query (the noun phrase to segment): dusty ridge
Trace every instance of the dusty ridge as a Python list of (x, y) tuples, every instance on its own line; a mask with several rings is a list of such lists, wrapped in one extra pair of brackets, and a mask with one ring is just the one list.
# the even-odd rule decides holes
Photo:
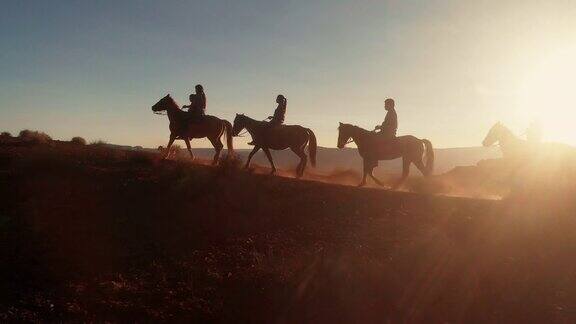
[(0, 207), (0, 320), (23, 321), (90, 320), (99, 321), (231, 321), (288, 322), (314, 321), (375, 322), (482, 322), (571, 321), (575, 319), (576, 284), (573, 274), (576, 267), (571, 248), (576, 242), (572, 213), (533, 208), (528, 212), (510, 203), (366, 189), (237, 172), (232, 168), (213, 168), (178, 162), (160, 162), (154, 154), (129, 152), (95, 146), (73, 147), (59, 144), (50, 146), (0, 147), (0, 192), (5, 202)]

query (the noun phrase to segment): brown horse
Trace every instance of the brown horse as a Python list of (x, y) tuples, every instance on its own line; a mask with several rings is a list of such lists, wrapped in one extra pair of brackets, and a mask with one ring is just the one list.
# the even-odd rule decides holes
[(221, 140), (222, 135), (226, 132), (228, 154), (233, 154), (232, 127), (228, 121), (212, 116), (204, 116), (202, 120), (195, 123), (191, 122), (188, 113), (180, 109), (179, 106), (170, 95), (167, 95), (152, 106), (152, 111), (158, 113), (162, 111), (166, 111), (169, 119), (170, 138), (166, 150), (164, 157), (165, 159), (175, 139), (181, 139), (185, 141), (189, 153), (192, 159), (194, 159), (190, 144), (190, 139), (197, 138), (208, 138), (216, 150), (212, 163), (213, 165), (217, 163), (219, 158), (220, 153), (223, 147)]
[(307, 156), (305, 152), (306, 145), (309, 144), (309, 153), (312, 166), (316, 165), (316, 156), (317, 144), (315, 135), (312, 130), (296, 125), (277, 126), (273, 128), (267, 123), (255, 120), (242, 114), (237, 114), (234, 121), (233, 130), (233, 135), (236, 136), (245, 128), (251, 136), (255, 145), (248, 158), (244, 168), (248, 168), (253, 155), (260, 149), (264, 151), (271, 165), (272, 169), (271, 174), (275, 174), (276, 170), (270, 151), (271, 150), (282, 150), (289, 148), (300, 157), (300, 162), (297, 167), (296, 171), (298, 178), (303, 175), (307, 162)]
[[(359, 186), (365, 186), (367, 174), (379, 185), (383, 186), (382, 182), (377, 179), (373, 174), (373, 170), (377, 165), (379, 160), (390, 160), (402, 157), (403, 161), (403, 171), (401, 179), (395, 184), (393, 188), (399, 187), (409, 175), (410, 167), (411, 163), (414, 163), (424, 176), (430, 176), (433, 170), (434, 154), (432, 145), (430, 141), (425, 139), (419, 139), (411, 135), (392, 138), (388, 139), (382, 138), (382, 135), (369, 131), (353, 125), (340, 123), (339, 127), (338, 148), (342, 149), (348, 143), (355, 142), (358, 148), (358, 152), (363, 159), (363, 177)], [(426, 152), (426, 163), (423, 162), (424, 148)]]

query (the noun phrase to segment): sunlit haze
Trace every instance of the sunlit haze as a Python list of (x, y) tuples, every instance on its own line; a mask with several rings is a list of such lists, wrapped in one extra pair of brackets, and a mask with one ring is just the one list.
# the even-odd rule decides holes
[[(576, 144), (573, 109), (576, 104), (576, 1), (528, 1), (216, 1), (109, 1), (89, 2), (67, 1), (3, 1), (0, 19), (0, 128), (15, 133), (24, 128), (43, 130), (59, 140), (81, 135), (89, 140), (101, 139), (111, 143), (154, 147), (166, 144), (169, 132), (166, 117), (152, 114), (150, 107), (168, 92), (182, 105), (197, 83), (203, 84), (207, 95), (207, 113), (232, 121), (236, 113), (244, 113), (257, 119), (264, 119), (274, 111), (276, 94), (284, 94), (288, 99), (286, 123), (304, 125), (316, 131), (320, 146), (336, 147), (337, 123), (341, 121), (372, 129), (384, 119), (384, 98), (395, 98), (399, 121), (399, 134), (411, 134), (432, 140), (436, 147), (478, 146), (491, 125), (500, 120), (521, 136), (533, 120), (542, 123), (545, 140)], [(207, 140), (194, 140), (195, 147), (211, 146)], [(246, 147), (247, 138), (237, 140), (236, 146)]]

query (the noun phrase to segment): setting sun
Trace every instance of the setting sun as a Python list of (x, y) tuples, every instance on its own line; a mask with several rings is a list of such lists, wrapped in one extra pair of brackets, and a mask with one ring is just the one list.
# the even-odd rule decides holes
[(526, 78), (519, 93), (519, 115), (523, 112), (527, 113), (524, 118), (541, 123), (544, 130), (544, 137), (546, 141), (564, 142), (570, 144), (576, 144), (576, 132), (574, 128), (576, 101), (576, 47), (554, 50), (531, 69)]

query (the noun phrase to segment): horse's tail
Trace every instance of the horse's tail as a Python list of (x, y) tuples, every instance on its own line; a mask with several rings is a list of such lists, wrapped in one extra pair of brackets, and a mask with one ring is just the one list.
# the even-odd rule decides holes
[(434, 162), (435, 156), (432, 143), (428, 140), (426, 139), (422, 139), (422, 141), (425, 146), (425, 153), (426, 157), (425, 162), (425, 175), (427, 176), (432, 174), (434, 166)]
[(316, 137), (313, 131), (309, 129), (306, 129), (307, 132), (309, 136), (309, 144), (308, 148), (311, 164), (315, 168), (316, 164), (317, 142)]
[(223, 120), (226, 135), (226, 139), (228, 152), (229, 155), (233, 155), (234, 153), (233, 145), (232, 126), (230, 122), (226, 120)]

